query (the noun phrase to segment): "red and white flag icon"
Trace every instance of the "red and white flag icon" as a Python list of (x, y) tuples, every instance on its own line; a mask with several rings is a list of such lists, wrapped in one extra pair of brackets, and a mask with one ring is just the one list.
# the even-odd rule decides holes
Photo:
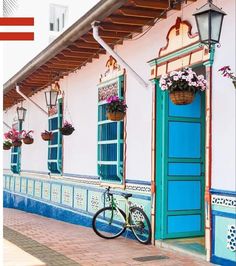
[[(30, 41), (34, 40), (34, 32), (30, 31), (20, 31), (23, 29), (19, 26), (34, 26), (34, 18), (32, 17), (0, 17), (0, 41)], [(14, 31), (12, 31), (12, 28), (14, 28)], [(17, 30), (19, 27), (19, 31)]]

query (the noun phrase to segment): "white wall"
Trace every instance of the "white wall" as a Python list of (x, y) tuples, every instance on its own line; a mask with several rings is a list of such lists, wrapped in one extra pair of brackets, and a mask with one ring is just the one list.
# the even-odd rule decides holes
[[(226, 2), (218, 0), (217, 5), (222, 7), (228, 14), (225, 18), (221, 41), (222, 47), (216, 50), (215, 61), (213, 68), (213, 188), (233, 190), (235, 179), (235, 90), (230, 81), (222, 77), (217, 71), (221, 66), (231, 65), (234, 71), (235, 61), (235, 31), (229, 31), (235, 21), (235, 0), (230, 0)], [(97, 84), (100, 76), (105, 70), (105, 65), (108, 55), (103, 55), (77, 72), (60, 82), (62, 88), (65, 92), (65, 106), (67, 105), (76, 130), (72, 135), (64, 138), (64, 172), (89, 175), (96, 175), (97, 163)], [(128, 107), (127, 114), (127, 155), (126, 178), (130, 179), (151, 181), (151, 111), (152, 101), (151, 88), (143, 88), (127, 71), (127, 82), (126, 99)], [(202, 0), (191, 4), (182, 11), (174, 11), (168, 14), (168, 19), (158, 23), (144, 36), (140, 40), (125, 41), (123, 46), (116, 47), (117, 52), (147, 81), (150, 74), (150, 68), (146, 62), (157, 56), (160, 48), (166, 45), (166, 36), (170, 27), (175, 24), (176, 17), (180, 16), (184, 20), (188, 20), (193, 26), (193, 34), (197, 31), (192, 13), (199, 7), (204, 4), (206, 0)], [(39, 112), (34, 109), (38, 114), (30, 119), (30, 127), (36, 130), (35, 144), (28, 147), (23, 147), (22, 154), (22, 168), (27, 169), (47, 171), (46, 166), (46, 145), (39, 136), (41, 123), (46, 127), (46, 119)], [(33, 98), (43, 106), (44, 100), (41, 91)], [(65, 119), (69, 119), (69, 115), (65, 113)]]

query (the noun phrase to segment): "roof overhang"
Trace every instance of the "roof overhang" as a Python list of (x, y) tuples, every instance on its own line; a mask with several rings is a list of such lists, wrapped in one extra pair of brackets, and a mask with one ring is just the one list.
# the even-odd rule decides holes
[(99, 54), (104, 54), (107, 52), (93, 39), (91, 23), (94, 21), (100, 21), (99, 32), (100, 36), (113, 48), (116, 44), (122, 44), (124, 40), (131, 39), (136, 34), (142, 33), (144, 26), (153, 26), (157, 18), (166, 18), (167, 11), (171, 9), (181, 9), (180, 3), (171, 7), (169, 5), (169, 0), (102, 0), (70, 27), (35, 57), (10, 79), (4, 85), (4, 109), (8, 108), (20, 101), (24, 100), (15, 91), (15, 85), (18, 84), (22, 92), (29, 97), (35, 93), (47, 87), (54, 82), (74, 71), (79, 69), (84, 66), (95, 58), (99, 58)]

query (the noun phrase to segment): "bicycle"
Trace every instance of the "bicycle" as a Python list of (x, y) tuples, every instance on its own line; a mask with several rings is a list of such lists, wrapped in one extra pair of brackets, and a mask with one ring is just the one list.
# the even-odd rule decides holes
[(109, 202), (109, 206), (101, 209), (96, 212), (93, 218), (92, 222), (92, 226), (95, 233), (99, 236), (106, 239), (113, 239), (120, 236), (125, 232), (127, 228), (131, 229), (135, 237), (140, 243), (145, 244), (149, 244), (151, 240), (151, 227), (150, 222), (147, 216), (143, 210), (139, 207), (135, 206), (128, 200), (133, 194), (121, 193), (121, 194), (125, 199), (126, 212), (119, 208), (114, 198), (113, 193), (110, 192), (110, 187), (108, 187), (104, 193), (107, 198)]

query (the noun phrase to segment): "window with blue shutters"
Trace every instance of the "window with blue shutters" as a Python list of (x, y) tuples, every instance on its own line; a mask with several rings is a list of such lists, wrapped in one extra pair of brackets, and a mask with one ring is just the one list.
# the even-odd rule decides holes
[(124, 121), (113, 121), (107, 120), (106, 111), (106, 105), (107, 107), (106, 99), (113, 95), (116, 95), (123, 99), (124, 95), (124, 72), (116, 68), (118, 75), (114, 76), (114, 71), (111, 72), (113, 77), (109, 79), (109, 69), (106, 73), (105, 76), (101, 78), (100, 83), (98, 86), (98, 174), (101, 180), (105, 182), (110, 182), (123, 183), (123, 176), (124, 148)]
[(49, 131), (53, 132), (53, 138), (48, 144), (48, 168), (51, 173), (60, 174), (61, 174), (62, 170), (62, 135), (60, 131), (60, 129), (62, 126), (62, 112), (63, 108), (62, 103), (62, 99), (58, 99), (58, 103), (56, 108), (54, 108), (52, 112), (49, 112), (50, 114), (48, 119)]
[[(21, 166), (21, 147), (16, 147), (12, 146), (11, 151), (11, 170), (13, 173), (18, 174), (20, 172)], [(17, 129), (15, 130), (21, 131), (22, 129), (22, 122), (18, 122), (14, 124), (13, 124), (12, 128)]]

